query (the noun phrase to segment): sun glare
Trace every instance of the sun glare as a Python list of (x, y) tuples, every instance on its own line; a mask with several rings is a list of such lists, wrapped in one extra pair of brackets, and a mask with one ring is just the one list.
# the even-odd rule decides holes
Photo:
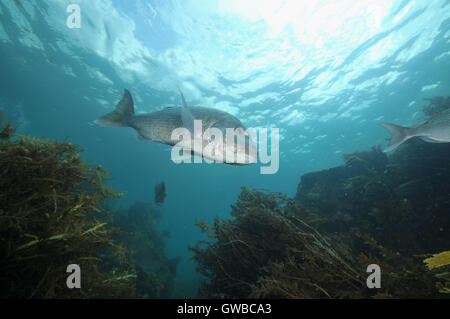
[(384, 0), (371, 1), (365, 0), (356, 1), (352, 0), (320, 0), (316, 1), (304, 0), (249, 0), (245, 1), (235, 0), (219, 0), (218, 7), (220, 13), (238, 16), (248, 23), (263, 22), (267, 29), (267, 36), (275, 38), (284, 36), (288, 32), (304, 42), (326, 43), (331, 39), (354, 40), (367, 32), (371, 34), (378, 31), (382, 25), (383, 20), (389, 12), (392, 5), (392, 1)]

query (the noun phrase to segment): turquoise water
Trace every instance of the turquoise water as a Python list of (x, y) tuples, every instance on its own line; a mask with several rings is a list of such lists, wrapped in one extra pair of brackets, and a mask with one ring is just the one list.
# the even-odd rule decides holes
[[(421, 122), (424, 98), (448, 94), (450, 85), (450, 2), (442, 0), (422, 1), (379, 0), (375, 1), (244, 1), (127, 1), (121, 0), (49, 1), (1, 0), (0, 8), (0, 107), (12, 121), (21, 123), (19, 132), (61, 140), (65, 137), (85, 149), (84, 157), (112, 172), (111, 186), (128, 194), (119, 204), (126, 206), (137, 200), (153, 201), (153, 187), (161, 181), (166, 181), (167, 197), (161, 209), (163, 217), (161, 227), (172, 234), (165, 246), (169, 257), (182, 256), (177, 273), (177, 287), (194, 296), (200, 278), (186, 248), (203, 238), (193, 224), (197, 221), (212, 221), (216, 215), (226, 219), (242, 185), (278, 191), (294, 197), (301, 174), (342, 164), (341, 154), (386, 144), (387, 132), (376, 123), (387, 122), (411, 125)], [(95, 126), (94, 120), (113, 109), (126, 87), (133, 95), (137, 112), (148, 113), (170, 105), (181, 106), (177, 85), (182, 89), (189, 105), (214, 107), (235, 115), (248, 127), (280, 129), (280, 165), (277, 174), (261, 175), (260, 164), (248, 166), (232, 166), (220, 164), (174, 164), (170, 159), (170, 148), (165, 145), (139, 141), (130, 128), (106, 128)], [(72, 3), (79, 4), (81, 20), (80, 28), (68, 28), (66, 8)]]

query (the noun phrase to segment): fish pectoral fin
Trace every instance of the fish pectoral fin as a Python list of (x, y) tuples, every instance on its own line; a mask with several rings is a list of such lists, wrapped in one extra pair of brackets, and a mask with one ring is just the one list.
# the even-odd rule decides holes
[(191, 133), (194, 133), (194, 119), (193, 115), (186, 102), (183, 94), (179, 87), (177, 86), (178, 89), (181, 96), (181, 98), (183, 106), (181, 112), (181, 116), (183, 124), (184, 127), (188, 129)]

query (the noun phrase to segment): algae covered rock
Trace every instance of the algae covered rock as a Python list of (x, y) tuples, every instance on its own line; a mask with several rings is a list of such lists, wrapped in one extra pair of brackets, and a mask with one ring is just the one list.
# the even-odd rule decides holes
[(309, 173), (302, 176), (295, 199), (303, 206), (316, 209), (317, 213), (328, 220), (321, 229), (330, 232), (348, 233), (358, 231), (369, 233), (386, 247), (407, 253), (425, 253), (432, 251), (448, 249), (450, 238), (450, 188), (450, 170), (448, 164), (450, 160), (450, 144), (427, 143), (419, 139), (411, 139), (403, 144), (391, 155), (383, 159), (376, 148), (363, 153), (374, 153), (373, 159), (377, 162), (377, 166), (354, 155), (348, 157), (345, 165), (318, 172)]
[[(306, 174), (301, 177), (296, 196), (296, 201), (306, 209), (312, 209), (325, 220), (320, 229), (329, 232), (338, 232), (344, 236), (350, 236), (358, 231), (369, 234), (386, 247), (403, 253), (414, 254), (423, 254), (432, 251), (446, 250), (450, 241), (450, 167), (450, 143), (429, 143), (417, 138), (412, 138), (401, 145), (387, 157), (379, 148), (375, 147), (368, 151), (358, 152), (344, 155), (345, 164), (330, 169)], [(435, 97), (428, 100), (429, 104), (422, 109), (425, 116), (438, 116), (439, 112), (450, 108), (450, 97)]]
[(323, 225), (322, 229), (329, 231), (347, 231), (356, 223), (361, 219), (361, 211), (369, 209), (366, 202), (390, 197), (388, 182), (385, 177), (385, 171), (388, 160), (386, 155), (378, 148), (372, 148), (372, 150), (344, 155), (346, 161), (344, 165), (317, 172), (308, 173), (302, 176), (297, 190), (296, 199), (302, 205), (306, 208), (313, 208), (322, 216), (328, 220), (328, 223)]

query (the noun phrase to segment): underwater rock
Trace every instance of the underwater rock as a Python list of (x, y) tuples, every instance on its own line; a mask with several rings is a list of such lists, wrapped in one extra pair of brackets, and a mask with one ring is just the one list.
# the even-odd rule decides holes
[(397, 152), (388, 157), (388, 161), (377, 169), (370, 168), (359, 160), (353, 160), (335, 168), (306, 174), (302, 177), (297, 190), (296, 199), (306, 209), (315, 209), (319, 215), (329, 220), (319, 228), (329, 232), (348, 232), (356, 230), (370, 233), (385, 246), (402, 252), (417, 253), (446, 249), (450, 240), (448, 230), (450, 226), (450, 187), (450, 171), (448, 167), (450, 160), (450, 145), (429, 143), (419, 140), (411, 140), (400, 146)]
[[(311, 209), (315, 209), (321, 215), (329, 220), (329, 225), (334, 226), (328, 231), (343, 231), (348, 230), (349, 225), (355, 221), (358, 217), (355, 211), (364, 207), (364, 198), (368, 196), (372, 196), (374, 192), (374, 188), (381, 191), (385, 188), (384, 181), (378, 177), (383, 176), (387, 163), (387, 156), (378, 148), (373, 148), (372, 150), (363, 152), (357, 152), (344, 156), (347, 160), (345, 164), (341, 166), (317, 172), (308, 173), (302, 176), (297, 191), (295, 199), (306, 208)], [(389, 196), (384, 193), (379, 196)]]
[[(411, 139), (400, 145), (396, 151), (388, 157), (377, 148), (364, 152), (357, 152), (343, 156), (346, 161), (344, 165), (326, 170), (306, 174), (302, 176), (297, 190), (296, 199), (299, 204), (306, 209), (314, 209), (318, 215), (327, 220), (320, 225), (320, 230), (350, 234), (359, 231), (370, 234), (379, 242), (390, 249), (404, 253), (418, 254), (448, 249), (450, 220), (450, 168), (450, 143), (428, 143), (418, 139)], [(450, 108), (450, 98), (435, 98), (431, 100), (442, 109)], [(435, 106), (429, 106), (427, 113)]]

